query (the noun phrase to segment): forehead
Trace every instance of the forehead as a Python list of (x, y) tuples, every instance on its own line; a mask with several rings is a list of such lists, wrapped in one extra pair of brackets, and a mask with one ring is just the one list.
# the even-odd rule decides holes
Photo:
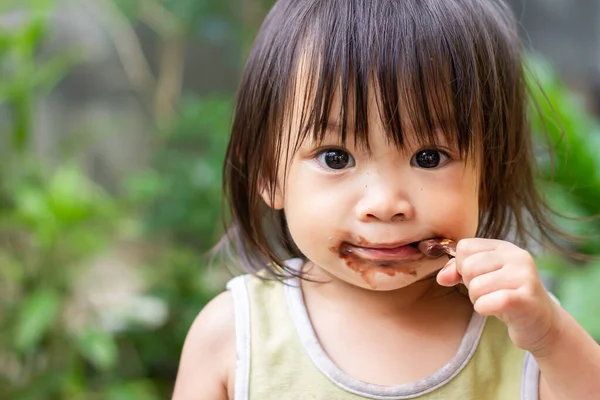
[(399, 70), (394, 78), (384, 81), (374, 65), (365, 80), (360, 82), (357, 71), (346, 76), (336, 70), (327, 70), (328, 63), (324, 56), (305, 49), (299, 59), (294, 82), (294, 96), (289, 100), (292, 105), (289, 119), (293, 124), (292, 130), (300, 143), (307, 139), (320, 142), (326, 134), (336, 133), (343, 144), (349, 137), (357, 145), (369, 148), (369, 131), (376, 127), (385, 133), (388, 142), (400, 149), (408, 139), (422, 143), (442, 142), (458, 144), (457, 127), (449, 69), (440, 64), (437, 79), (428, 80), (423, 87), (415, 87), (409, 76), (403, 76)]

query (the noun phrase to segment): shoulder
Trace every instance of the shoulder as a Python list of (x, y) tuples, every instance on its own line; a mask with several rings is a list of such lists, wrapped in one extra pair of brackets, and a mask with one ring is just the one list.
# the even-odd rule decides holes
[(198, 315), (192, 325), (186, 338), (182, 353), (173, 399), (178, 400), (199, 399), (227, 399), (232, 387), (233, 374), (235, 367), (235, 332), (233, 302), (230, 292), (223, 292), (206, 305)]

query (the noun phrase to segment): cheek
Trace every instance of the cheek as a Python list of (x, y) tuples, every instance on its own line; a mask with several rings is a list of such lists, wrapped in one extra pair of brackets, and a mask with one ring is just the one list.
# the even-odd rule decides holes
[(335, 238), (348, 224), (348, 215), (351, 215), (353, 200), (349, 197), (352, 190), (342, 181), (333, 181), (315, 174), (311, 167), (300, 162), (293, 165), (289, 172), (284, 197), (284, 207), (289, 231), (297, 247), (308, 257), (312, 259), (320, 259), (331, 256), (339, 257), (337, 251), (329, 249), (336, 246)]
[(337, 244), (335, 240), (337, 236), (337, 227), (342, 224), (337, 218), (331, 206), (331, 203), (324, 199), (324, 195), (312, 195), (306, 196), (301, 193), (291, 190), (287, 193), (291, 196), (286, 197), (285, 208), (285, 212), (288, 230), (295, 245), (301, 252), (304, 256), (313, 261), (326, 264), (332, 257), (339, 258)]
[(453, 238), (459, 238), (472, 237), (476, 234), (479, 221), (479, 201), (478, 188), (474, 179), (464, 180), (465, 181), (458, 180), (450, 185), (434, 188), (424, 189), (419, 202), (423, 207), (420, 208), (420, 213), (423, 219), (427, 219), (426, 224), (433, 228), (437, 232), (441, 234), (445, 234)]
[(311, 222), (316, 220), (326, 224), (336, 223), (331, 218), (328, 220), (323, 220), (322, 216), (331, 215), (331, 209), (337, 202), (335, 196), (335, 192), (327, 190), (319, 190), (315, 185), (315, 181), (306, 173), (305, 168), (301, 168), (294, 166), (290, 169), (287, 179), (287, 183), (284, 194), (284, 207), (286, 216), (290, 230), (302, 231), (311, 230)]
[(464, 194), (454, 201), (453, 206), (453, 211), (452, 222), (462, 227), (460, 235), (462, 237), (472, 237), (476, 235), (479, 222), (479, 192), (476, 184), (471, 184), (463, 189)]
[(322, 173), (315, 172), (313, 167), (306, 162), (300, 161), (296, 161), (291, 167), (287, 177), (286, 185), (284, 195), (286, 213), (303, 214), (305, 219), (308, 216), (319, 218), (319, 216), (327, 216), (327, 221), (334, 222), (340, 215), (342, 209), (347, 210), (355, 199), (352, 198), (353, 188), (354, 186), (343, 180), (335, 180), (328, 176), (323, 176)]

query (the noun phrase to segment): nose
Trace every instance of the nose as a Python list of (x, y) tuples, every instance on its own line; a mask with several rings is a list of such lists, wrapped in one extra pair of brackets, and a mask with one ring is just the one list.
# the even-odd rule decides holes
[(376, 184), (367, 185), (363, 196), (357, 204), (356, 209), (359, 219), (363, 222), (378, 221), (387, 222), (404, 221), (414, 218), (414, 208), (405, 190), (401, 188), (397, 181), (393, 182), (398, 178), (390, 180), (382, 181)]

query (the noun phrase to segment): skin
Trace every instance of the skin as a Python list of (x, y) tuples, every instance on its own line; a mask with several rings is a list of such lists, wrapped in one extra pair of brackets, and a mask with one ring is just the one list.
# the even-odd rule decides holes
[(600, 391), (600, 347), (566, 311), (550, 299), (540, 279), (533, 259), (528, 252), (506, 241), (486, 239), (465, 239), (458, 242), (456, 259), (451, 261), (437, 276), (437, 280), (441, 285), (450, 286), (463, 282), (468, 289), (470, 299), (479, 314), (498, 317), (507, 325), (510, 337), (515, 345), (532, 353), (540, 369), (540, 399), (596, 399)]
[[(371, 152), (348, 145), (344, 148), (354, 159), (354, 166), (333, 171), (323, 164), (319, 150), (340, 146), (336, 132), (332, 130), (323, 143), (304, 142), (296, 154), (288, 154), (289, 167), (273, 193), (263, 192), (264, 199), (271, 207), (285, 210), (290, 232), (297, 246), (307, 257), (306, 271), (314, 281), (301, 283), (307, 308), (314, 328), (323, 348), (339, 368), (358, 379), (380, 385), (408, 383), (429, 376), (446, 364), (456, 353), (473, 311), (501, 319), (507, 326), (514, 345), (533, 353), (541, 369), (540, 396), (541, 400), (568, 399), (596, 399), (600, 390), (600, 348), (566, 312), (551, 300), (543, 287), (530, 254), (506, 241), (474, 238), (478, 224), (479, 170), (476, 160), (461, 160), (451, 145), (440, 140), (440, 148), (449, 155), (446, 162), (434, 169), (419, 168), (411, 160), (420, 149), (412, 139), (402, 151), (390, 146), (373, 105), (370, 136)], [(202, 310), (190, 331), (183, 352), (174, 399), (232, 399), (235, 365), (235, 339), (231, 298), (225, 292)], [(415, 257), (397, 264), (415, 273), (373, 271), (367, 280), (340, 252), (345, 243), (360, 247), (363, 239), (370, 245), (413, 242), (431, 237), (447, 237), (458, 240), (456, 259), (446, 263), (447, 258), (430, 259)], [(468, 298), (451, 289), (460, 282), (468, 288)], [(354, 261), (364, 268), (376, 270), (363, 256)], [(435, 279), (423, 279), (443, 267)]]

